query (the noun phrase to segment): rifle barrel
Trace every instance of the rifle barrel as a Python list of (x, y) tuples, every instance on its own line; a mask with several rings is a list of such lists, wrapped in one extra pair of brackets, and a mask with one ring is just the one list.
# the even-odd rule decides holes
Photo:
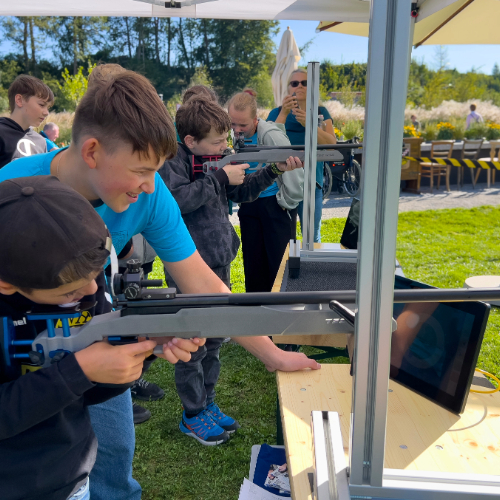
[[(173, 299), (160, 299), (129, 301), (118, 301), (117, 305), (131, 308), (168, 306), (183, 307), (202, 307), (236, 305), (263, 306), (305, 304), (316, 304), (327, 303), (333, 300), (345, 303), (354, 303), (356, 299), (356, 290), (335, 290), (333, 291), (295, 292), (269, 293), (271, 292), (204, 295), (200, 294), (181, 294)], [(433, 302), (460, 302), (500, 300), (500, 288), (454, 289), (436, 289), (431, 288), (427, 289), (394, 290), (394, 303)]]
[[(272, 146), (246, 145), (243, 147), (235, 148), (235, 152), (240, 153), (255, 151), (270, 150), (290, 149), (297, 150), (305, 150), (305, 145)], [(351, 144), (334, 144), (318, 145), (316, 150), (321, 150), (325, 149), (329, 150), (334, 149), (355, 149), (363, 147), (363, 143), (353, 143)]]

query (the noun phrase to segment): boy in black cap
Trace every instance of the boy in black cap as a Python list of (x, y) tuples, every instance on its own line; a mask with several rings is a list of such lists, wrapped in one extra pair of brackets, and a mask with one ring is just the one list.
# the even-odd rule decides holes
[[(67, 356), (45, 368), (34, 367), (28, 359), (9, 359), (8, 347), (0, 342), (0, 487), (2, 500), (32, 499), (65, 500), (78, 493), (78, 498), (84, 498), (88, 485), (88, 476), (95, 460), (97, 444), (91, 425), (87, 406), (103, 402), (125, 391), (130, 385), (102, 386), (97, 384), (129, 384), (140, 376), (145, 358), (157, 344), (153, 341), (114, 347), (105, 342), (98, 342), (76, 353)], [(25, 313), (37, 309), (37, 304), (52, 305), (52, 311), (59, 305), (87, 300), (95, 303), (98, 287), (95, 280), (109, 256), (111, 241), (104, 222), (85, 198), (52, 176), (39, 176), (3, 181), (0, 186), (0, 306), (1, 328), (6, 328), (7, 322), (13, 321), (16, 340), (31, 340), (46, 327), (44, 322), (27, 322)]]

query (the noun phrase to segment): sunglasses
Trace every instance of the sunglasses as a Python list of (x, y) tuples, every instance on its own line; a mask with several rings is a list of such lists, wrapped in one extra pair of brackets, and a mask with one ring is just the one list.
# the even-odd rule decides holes
[(303, 80), (301, 81), (292, 81), (290, 82), (290, 86), (292, 86), (294, 88), (298, 87), (300, 83), (303, 87), (307, 87), (307, 80)]

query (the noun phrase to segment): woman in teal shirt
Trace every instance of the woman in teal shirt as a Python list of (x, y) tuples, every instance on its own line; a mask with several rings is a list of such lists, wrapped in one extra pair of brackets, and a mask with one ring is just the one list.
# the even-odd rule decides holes
[[(292, 145), (304, 145), (305, 139), (306, 102), (307, 92), (307, 72), (303, 69), (297, 69), (289, 76), (288, 95), (284, 98), (282, 106), (272, 110), (266, 120), (284, 124), (287, 135)], [(322, 207), (323, 162), (317, 162), (316, 173), (315, 207), (314, 228), (314, 242), (321, 242), (320, 232)], [(335, 144), (337, 141), (334, 132), (332, 119), (327, 109), (323, 106), (319, 106), (319, 110), (318, 114), (324, 117), (323, 128), (318, 127), (317, 144)], [(298, 210), (302, 226), (302, 218), (303, 202), (300, 202)]]

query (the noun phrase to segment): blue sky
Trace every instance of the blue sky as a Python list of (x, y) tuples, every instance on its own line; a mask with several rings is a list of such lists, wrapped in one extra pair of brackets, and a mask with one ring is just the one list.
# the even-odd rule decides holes
[[(274, 41), (278, 47), (283, 33), (289, 25), (293, 32), (299, 47), (313, 39), (312, 43), (300, 64), (305, 65), (309, 61), (322, 61), (330, 58), (334, 63), (367, 62), (368, 42), (367, 38), (328, 32), (314, 33), (319, 22), (313, 21), (280, 21), (280, 32), (275, 36)], [(474, 68), (479, 72), (491, 74), (495, 62), (500, 65), (500, 49), (498, 45), (451, 45), (446, 47), (449, 65), (450, 69), (455, 68), (461, 72), (466, 72)], [(424, 61), (431, 69), (436, 66), (435, 58), (436, 46), (422, 46), (413, 50), (412, 56), (420, 62)], [(10, 42), (0, 40), (0, 56), (12, 50)], [(51, 51), (42, 51), (42, 57), (51, 57)]]
[[(284, 33), (288, 25), (293, 32), (299, 48), (314, 37), (313, 42), (300, 64), (305, 64), (309, 61), (322, 61), (330, 58), (334, 63), (367, 62), (368, 42), (367, 38), (328, 32), (314, 33), (319, 22), (313, 21), (280, 21), (280, 33), (273, 39), (278, 47), (283, 31)], [(466, 72), (474, 68), (479, 72), (490, 74), (496, 61), (500, 65), (500, 49), (498, 45), (451, 45), (446, 47), (450, 70), (455, 68), (460, 72)], [(435, 68), (435, 46), (422, 46), (412, 51), (412, 57), (421, 62), (422, 60), (430, 67)]]

